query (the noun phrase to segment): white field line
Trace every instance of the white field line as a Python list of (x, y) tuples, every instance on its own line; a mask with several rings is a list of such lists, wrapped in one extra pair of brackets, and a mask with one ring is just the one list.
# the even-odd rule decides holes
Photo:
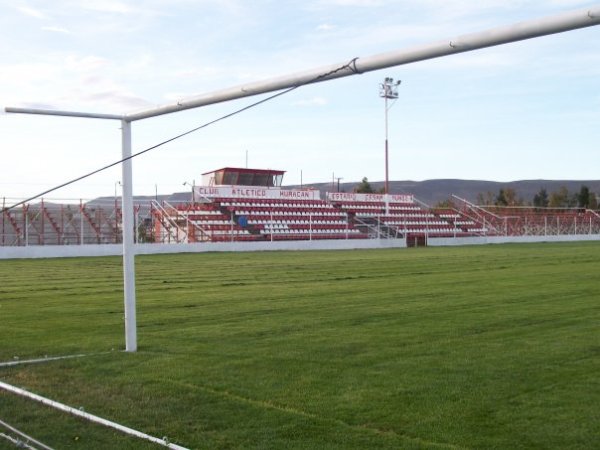
[(25, 448), (36, 448), (28, 444), (33, 444), (44, 450), (53, 450), (52, 448), (40, 442), (28, 435), (10, 425), (4, 421), (0, 420), (0, 425), (7, 429), (13, 433), (25, 439), (25, 443), (17, 439), (16, 440), (17, 442), (11, 437), (0, 432), (0, 436), (5, 437), (9, 440), (18, 445), (25, 446)]
[(33, 447), (27, 444), (22, 442), (18, 439), (12, 437), (3, 433), (0, 433), (0, 438), (3, 438), (7, 440), (13, 444), (18, 448), (24, 448), (30, 450), (38, 450)]
[(3, 362), (0, 362), (0, 368), (13, 366), (21, 364), (29, 364), (46, 362), (65, 359), (75, 358), (87, 356), (92, 356), (85, 354), (76, 354), (74, 355), (61, 356), (53, 357), (48, 357), (35, 359), (23, 360), (15, 360)]
[(67, 413), (84, 419), (119, 431), (123, 433), (143, 439), (163, 446), (175, 450), (190, 450), (185, 447), (180, 446), (169, 442), (166, 438), (160, 439), (136, 430), (74, 408), (38, 395), (25, 390), (0, 381), (0, 388), (12, 393), (25, 397)]

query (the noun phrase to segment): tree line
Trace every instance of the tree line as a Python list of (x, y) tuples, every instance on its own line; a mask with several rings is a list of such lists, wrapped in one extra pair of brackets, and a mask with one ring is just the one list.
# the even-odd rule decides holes
[(532, 200), (527, 202), (521, 197), (517, 193), (513, 188), (501, 188), (497, 194), (490, 192), (478, 193), (476, 202), (480, 205), (509, 206), (524, 206), (560, 208), (565, 207), (575, 207), (591, 209), (598, 209), (598, 200), (596, 194), (590, 191), (586, 185), (582, 185), (579, 191), (571, 193), (565, 186), (561, 186), (558, 190), (548, 193), (545, 188), (541, 188), (539, 192), (535, 194)]
[[(529, 202), (525, 200), (512, 188), (501, 188), (497, 194), (489, 191), (484, 193), (478, 193), (476, 201), (477, 205), (498, 206), (529, 206), (541, 208), (546, 207), (555, 208), (576, 207), (590, 209), (598, 209), (598, 199), (595, 193), (591, 192), (588, 186), (582, 185), (579, 191), (571, 193), (566, 186), (562, 186), (556, 191), (548, 193), (546, 188), (542, 187)], [(384, 193), (383, 188), (377, 190), (373, 188), (365, 176), (360, 183), (354, 187), (353, 192), (358, 193)], [(437, 203), (436, 207), (446, 207), (451, 206), (451, 200)]]
[(376, 190), (372, 187), (367, 177), (363, 177), (362, 181), (359, 184), (354, 187), (353, 192), (356, 193), (384, 193), (384, 188), (379, 188), (381, 189)]

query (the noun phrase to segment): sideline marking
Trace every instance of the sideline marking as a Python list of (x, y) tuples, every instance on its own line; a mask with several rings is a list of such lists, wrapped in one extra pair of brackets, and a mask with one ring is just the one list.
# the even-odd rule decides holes
[(74, 355), (61, 356), (53, 357), (47, 357), (35, 359), (23, 360), (16, 360), (4, 362), (0, 362), (0, 367), (8, 367), (17, 365), (22, 364), (28, 364), (39, 363), (58, 360), (65, 359), (75, 358), (89, 356), (93, 356), (86, 354), (76, 354)]
[(0, 381), (0, 388), (12, 393), (25, 397), (59, 410), (84, 419), (119, 431), (132, 436), (138, 437), (174, 450), (191, 450), (189, 449), (169, 442), (166, 437), (161, 439), (122, 425), (66, 405), (41, 396)]
[(0, 437), (3, 437), (10, 441), (18, 447), (22, 446), (29, 449), (38, 450), (29, 444), (34, 444), (44, 450), (53, 450), (52, 448), (29, 436), (16, 428), (1, 420), (0, 421), (0, 425), (12, 432), (25, 439), (26, 443), (21, 441), (3, 433), (0, 433)]

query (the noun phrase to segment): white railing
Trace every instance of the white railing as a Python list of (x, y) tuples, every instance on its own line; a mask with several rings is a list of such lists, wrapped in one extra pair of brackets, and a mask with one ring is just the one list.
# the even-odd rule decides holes
[[(162, 204), (155, 200), (153, 200), (152, 203), (153, 208), (159, 212), (160, 212), (161, 220), (163, 227), (166, 231), (168, 240), (172, 237), (176, 243), (188, 242), (188, 232), (180, 226), (170, 213), (164, 208)], [(166, 202), (163, 202), (171, 209), (176, 211), (176, 208)], [(165, 223), (169, 226), (164, 227)], [(176, 230), (176, 233), (173, 233), (173, 230)]]

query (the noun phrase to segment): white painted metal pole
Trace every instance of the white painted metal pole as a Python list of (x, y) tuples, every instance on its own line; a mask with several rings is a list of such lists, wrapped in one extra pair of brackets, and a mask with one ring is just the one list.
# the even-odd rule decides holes
[(600, 25), (600, 3), (586, 8), (539, 19), (532, 20), (495, 28), (480, 32), (462, 35), (455, 38), (409, 48), (351, 60), (314, 69), (224, 89), (126, 115), (86, 113), (14, 107), (6, 107), (5, 112), (35, 114), (56, 115), (105, 119), (124, 119), (130, 122), (147, 118), (246, 97), (285, 89), (309, 83), (315, 83), (362, 73), (470, 51), (592, 26)]
[(117, 120), (121, 120), (125, 117), (120, 114), (112, 114), (94, 113), (82, 112), (68, 111), (44, 109), (17, 107), (6, 107), (4, 112), (11, 113), (31, 114), (38, 115), (49, 115), (69, 117), (90, 118), (102, 119)]
[(124, 285), (125, 330), (126, 352), (137, 352), (136, 307), (135, 278), (134, 243), (133, 197), (132, 186), (132, 162), (130, 158), (132, 145), (131, 132), (131, 123), (122, 119), (122, 157), (125, 161), (122, 164), (122, 213), (123, 235), (123, 263)]
[(583, 9), (564, 13), (548, 17), (518, 23), (475, 33), (468, 34), (438, 42), (351, 60), (314, 69), (229, 88), (181, 100), (168, 104), (126, 115), (126, 120), (133, 121), (222, 102), (285, 89), (309, 83), (314, 83), (416, 62), (519, 41), (591, 26), (600, 25), (600, 4)]
[(156, 116), (270, 92), (306, 84), (319, 82), (416, 62), (519, 41), (592, 26), (600, 25), (600, 3), (583, 9), (495, 28), (480, 32), (462, 35), (455, 38), (409, 48), (351, 60), (314, 69), (233, 87), (209, 93), (126, 115), (89, 113), (14, 107), (6, 107), (5, 112), (18, 113), (56, 115), (105, 119), (124, 119), (130, 122)]

